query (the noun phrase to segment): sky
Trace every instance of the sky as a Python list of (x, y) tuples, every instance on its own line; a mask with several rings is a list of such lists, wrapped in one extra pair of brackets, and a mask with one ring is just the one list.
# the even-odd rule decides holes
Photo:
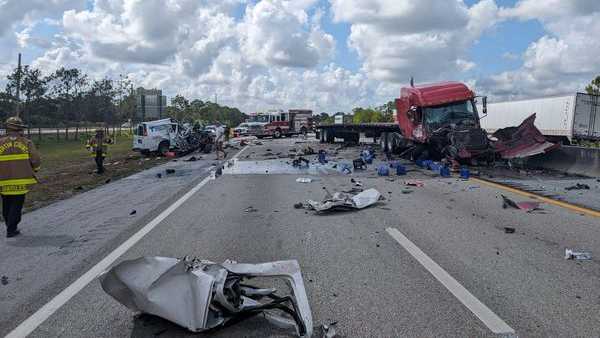
[(93, 78), (128, 76), (136, 85), (161, 89), (170, 97), (177, 95), (213, 101), (216, 93), (219, 103), (237, 107), (246, 112), (280, 109), (307, 108), (317, 112), (349, 111), (354, 107), (378, 106), (397, 97), (412, 75), (419, 84), (450, 80), (466, 82), (478, 95), (487, 95), (493, 101), (557, 95), (581, 91), (600, 71), (600, 1), (581, 0), (226, 0), (0, 0), (0, 86), (4, 87), (6, 74), (16, 66), (17, 54), (22, 53), (24, 63), (39, 68), (47, 75), (60, 67), (80, 67)]

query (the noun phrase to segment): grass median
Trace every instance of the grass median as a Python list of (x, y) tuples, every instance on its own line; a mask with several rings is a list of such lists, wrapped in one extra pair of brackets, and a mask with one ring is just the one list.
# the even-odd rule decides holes
[(66, 140), (62, 138), (57, 140), (55, 135), (44, 135), (41, 139), (35, 136), (33, 140), (41, 154), (42, 162), (41, 168), (36, 175), (40, 184), (33, 185), (26, 199), (25, 211), (30, 211), (94, 188), (104, 184), (110, 179), (112, 181), (168, 161), (164, 158), (155, 156), (145, 157), (138, 153), (132, 151), (132, 135), (118, 135), (114, 137), (115, 144), (109, 146), (108, 155), (105, 161), (106, 172), (101, 175), (94, 173), (95, 163), (89, 152), (85, 147), (88, 136), (81, 134), (78, 139)]

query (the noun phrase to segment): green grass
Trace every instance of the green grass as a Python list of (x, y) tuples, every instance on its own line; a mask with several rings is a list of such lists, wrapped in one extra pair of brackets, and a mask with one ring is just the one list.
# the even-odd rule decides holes
[(115, 136), (115, 144), (109, 146), (108, 155), (105, 161), (106, 172), (102, 175), (94, 174), (95, 163), (89, 152), (85, 147), (88, 137), (81, 135), (78, 140), (73, 139), (65, 140), (61, 134), (61, 139), (57, 140), (55, 135), (43, 135), (40, 140), (36, 135), (32, 135), (32, 139), (40, 153), (42, 162), (40, 171), (36, 175), (40, 183), (32, 186), (26, 200), (25, 210), (29, 211), (52, 203), (58, 200), (64, 199), (106, 183), (108, 179), (112, 181), (167, 161), (167, 159), (153, 157), (149, 160), (142, 158), (141, 154), (132, 151), (132, 136), (128, 135)]

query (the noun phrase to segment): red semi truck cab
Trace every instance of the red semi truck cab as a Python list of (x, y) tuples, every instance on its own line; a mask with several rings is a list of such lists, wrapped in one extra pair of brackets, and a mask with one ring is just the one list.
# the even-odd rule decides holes
[(458, 124), (465, 123), (473, 127), (480, 128), (478, 114), (475, 103), (475, 94), (464, 84), (457, 82), (446, 82), (433, 84), (402, 88), (400, 97), (395, 101), (397, 110), (396, 119), (404, 138), (422, 143), (427, 142), (428, 137), (432, 132), (446, 124)]

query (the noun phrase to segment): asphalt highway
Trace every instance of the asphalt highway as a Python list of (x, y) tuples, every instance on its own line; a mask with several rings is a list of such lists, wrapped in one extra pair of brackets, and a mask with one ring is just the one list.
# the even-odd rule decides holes
[[(378, 177), (372, 165), (367, 171), (346, 175), (316, 164), (304, 172), (290, 167), (285, 156), (291, 148), (299, 151), (307, 145), (328, 148), (331, 162), (349, 161), (358, 156), (359, 147), (342, 149), (294, 139), (264, 140), (262, 145), (250, 145), (238, 155), (238, 160), (215, 180), (207, 179), (198, 187), (198, 180), (206, 177), (209, 163), (198, 164), (193, 175), (183, 175), (178, 179), (189, 180), (185, 189), (196, 189), (119, 258), (116, 262), (143, 256), (193, 256), (217, 262), (229, 259), (247, 264), (295, 258), (301, 266), (317, 335), (320, 325), (336, 322), (338, 337), (482, 337), (505, 336), (534, 337), (600, 337), (600, 260), (580, 261), (564, 260), (565, 248), (600, 252), (600, 219), (559, 206), (542, 204), (542, 210), (529, 213), (521, 210), (502, 208), (502, 194), (516, 201), (527, 200), (520, 195), (472, 181), (432, 176), (408, 164), (409, 172), (406, 176)], [(4, 249), (35, 247), (26, 241), (41, 240), (60, 242), (61, 233), (44, 227), (31, 228), (34, 238), (22, 237), (19, 242), (0, 242), (3, 253), (0, 274), (9, 275), (9, 285), (0, 285), (0, 301), (11, 305), (12, 313), (3, 313), (0, 334), (8, 334), (61, 291), (66, 289), (119, 245), (173, 203), (183, 192), (175, 189), (172, 198), (144, 209), (139, 221), (100, 241), (99, 248), (86, 253), (85, 260), (69, 266), (68, 274), (64, 270), (65, 260), (16, 260), (20, 267), (11, 266), (16, 261), (6, 258)], [(27, 321), (32, 337), (176, 337), (198, 336), (160, 318), (135, 314), (105, 294), (95, 278), (69, 296), (64, 303), (50, 311), (47, 319)], [(351, 178), (359, 180), (365, 188), (376, 188), (386, 199), (364, 210), (319, 215), (292, 205), (308, 199), (321, 200), (325, 194), (323, 187), (332, 192), (354, 188)], [(254, 318), (225, 329), (198, 335), (202, 337), (289, 337), (294, 333), (275, 328), (262, 318)], [(37, 301), (27, 296), (27, 282), (36, 286)], [(69, 255), (80, 249), (52, 247), (58, 258), (62, 249)], [(407, 188), (405, 180), (421, 180), (424, 186)], [(45, 289), (45, 275), (53, 276), (58, 270), (65, 278), (53, 277)], [(297, 177), (312, 177), (312, 183), (297, 183)], [(44, 216), (51, 220), (60, 215), (46, 212)], [(597, 196), (599, 189), (593, 185), (589, 193)], [(506, 233), (504, 227), (515, 228), (515, 233)], [(103, 224), (122, 221), (108, 218)], [(70, 227), (82, 227), (73, 220)]]

